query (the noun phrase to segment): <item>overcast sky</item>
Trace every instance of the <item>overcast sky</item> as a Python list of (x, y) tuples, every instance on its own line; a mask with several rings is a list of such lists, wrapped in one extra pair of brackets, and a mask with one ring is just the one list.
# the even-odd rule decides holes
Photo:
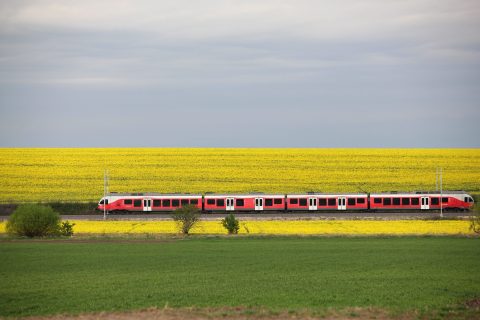
[(372, 0), (292, 1), (272, 0), (152, 0), (12, 1), (0, 1), (0, 146), (67, 147), (159, 146), (266, 147), (480, 147), (480, 0), (412, 0), (400, 1)]

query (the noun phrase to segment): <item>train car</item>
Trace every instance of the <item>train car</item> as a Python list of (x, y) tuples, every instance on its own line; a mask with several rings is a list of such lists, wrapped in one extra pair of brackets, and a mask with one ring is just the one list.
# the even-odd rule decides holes
[(338, 210), (368, 210), (368, 194), (364, 193), (327, 194), (323, 193), (308, 193), (306, 194), (291, 194), (286, 196), (287, 203), (285, 208), (289, 211), (314, 211), (331, 210), (329, 211)]
[(105, 209), (110, 212), (171, 212), (185, 205), (193, 205), (204, 212), (247, 212), (274, 211), (283, 212), (288, 211), (363, 210), (437, 210), (441, 208), (445, 210), (470, 210), (474, 204), (473, 197), (463, 191), (444, 191), (441, 195), (438, 191), (430, 192), (417, 191), (419, 192), (391, 192), (371, 194), (361, 193), (330, 194), (318, 193), (292, 194), (288, 195), (255, 193), (249, 194), (208, 194), (203, 197), (201, 194), (172, 194), (150, 193), (110, 193), (99, 201), (97, 209), (102, 211)]
[(446, 191), (441, 193), (437, 191), (418, 191), (409, 193), (390, 192), (386, 193), (370, 194), (370, 209), (375, 210), (438, 210), (441, 208), (447, 210), (468, 210), (473, 207), (474, 201), (472, 197), (463, 191)]
[(235, 211), (239, 212), (244, 211), (285, 211), (285, 195), (275, 194), (267, 194), (256, 193), (252, 194), (208, 194), (204, 196), (204, 212), (216, 212)]
[(194, 205), (202, 211), (202, 195), (198, 194), (172, 194), (150, 193), (109, 193), (108, 195), (100, 200), (97, 209), (101, 210), (105, 209), (110, 212), (170, 212), (184, 205)]

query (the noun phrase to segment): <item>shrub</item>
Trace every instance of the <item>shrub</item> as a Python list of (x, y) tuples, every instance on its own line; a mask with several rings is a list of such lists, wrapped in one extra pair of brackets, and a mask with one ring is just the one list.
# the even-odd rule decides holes
[(62, 236), (66, 236), (70, 237), (73, 236), (73, 225), (74, 227), (75, 223), (70, 223), (67, 219), (67, 221), (62, 222), (60, 226), (59, 227), (59, 232)]
[(228, 215), (223, 219), (222, 220), (222, 224), (227, 230), (229, 234), (238, 234), (239, 228), (239, 222), (235, 217), (233, 213), (231, 213)]
[(17, 207), (7, 222), (6, 227), (7, 232), (14, 235), (30, 237), (36, 237), (58, 235), (59, 230), (60, 216), (51, 207), (34, 204), (22, 204)]
[(178, 223), (179, 227), (181, 233), (188, 235), (191, 229), (199, 220), (200, 212), (196, 206), (192, 205), (188, 205), (182, 207), (175, 210), (172, 215), (172, 219)]
[(68, 214), (95, 214), (98, 203), (96, 202), (80, 203), (82, 202), (51, 202), (46, 204), (52, 208), (52, 209), (63, 214), (63, 215)]

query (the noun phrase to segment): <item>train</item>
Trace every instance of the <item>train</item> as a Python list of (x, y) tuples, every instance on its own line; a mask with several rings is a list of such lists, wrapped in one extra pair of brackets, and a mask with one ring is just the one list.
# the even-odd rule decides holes
[(238, 194), (215, 194), (211, 193), (201, 194), (123, 193), (110, 192), (98, 202), (97, 209), (111, 213), (160, 212), (171, 212), (185, 205), (191, 205), (197, 207), (202, 213), (243, 212), (305, 212), (340, 211), (363, 211), (367, 212), (397, 210), (423, 211), (434, 210), (449, 210), (468, 211), (474, 206), (474, 198), (464, 191), (416, 191), (412, 192), (357, 193), (322, 193), (312, 192), (297, 194), (268, 194), (260, 193)]

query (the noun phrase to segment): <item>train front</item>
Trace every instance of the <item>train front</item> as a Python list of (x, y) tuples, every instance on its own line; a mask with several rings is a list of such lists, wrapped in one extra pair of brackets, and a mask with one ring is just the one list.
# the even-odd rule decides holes
[(104, 211), (109, 209), (108, 203), (109, 205), (109, 201), (108, 197), (102, 197), (98, 203), (97, 210)]
[(464, 199), (464, 201), (468, 210), (472, 210), (474, 208), (475, 204), (475, 202), (472, 196), (468, 194), (465, 194)]

